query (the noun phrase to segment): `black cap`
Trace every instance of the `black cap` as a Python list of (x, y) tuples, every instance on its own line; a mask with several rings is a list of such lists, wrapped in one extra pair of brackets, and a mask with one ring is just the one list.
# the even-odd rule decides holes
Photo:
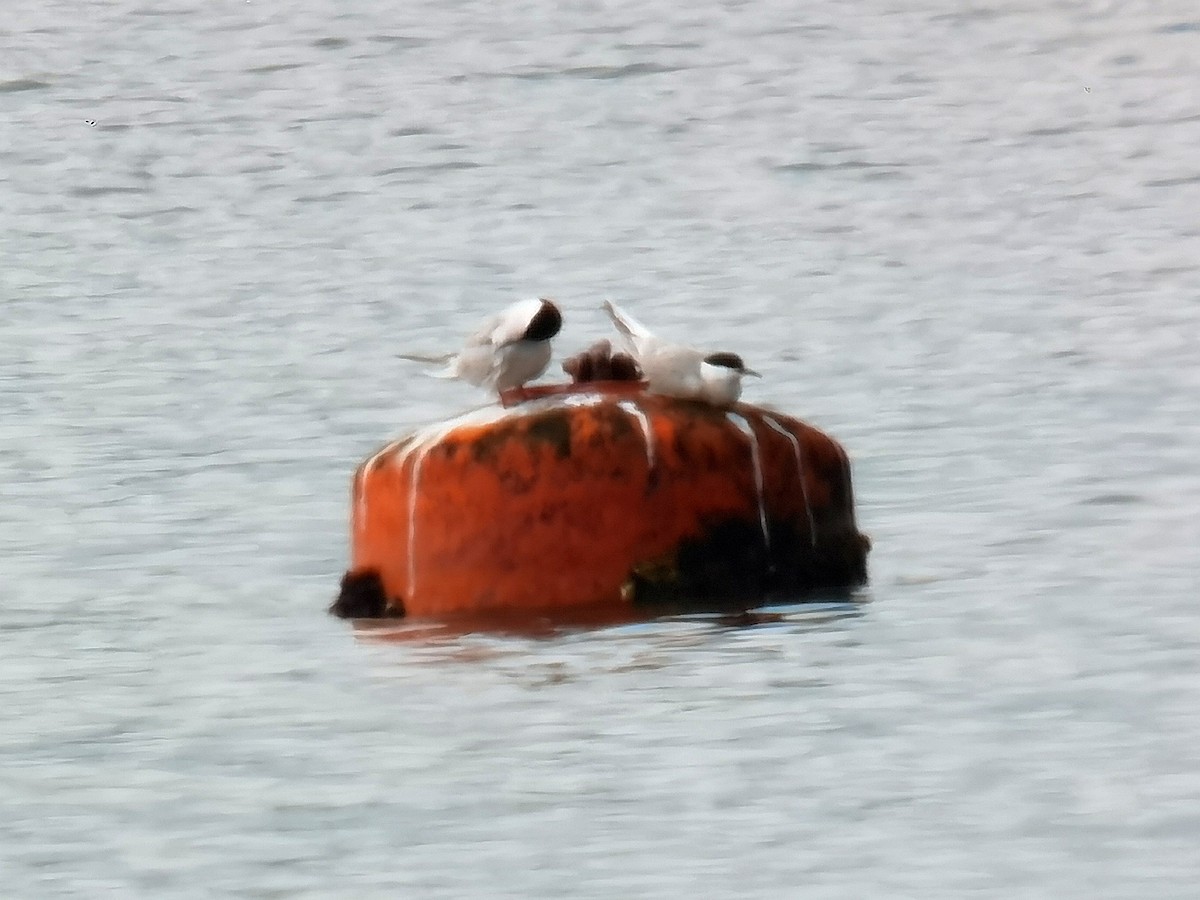
[(530, 321), (523, 335), (523, 339), (533, 341), (544, 341), (552, 338), (560, 331), (562, 324), (562, 316), (556, 305), (552, 301), (543, 298), (541, 307)]

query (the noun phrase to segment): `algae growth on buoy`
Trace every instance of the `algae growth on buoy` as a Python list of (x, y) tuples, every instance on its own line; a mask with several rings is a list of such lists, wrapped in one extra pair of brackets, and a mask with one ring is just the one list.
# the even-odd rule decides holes
[(349, 617), (397, 615), (433, 617), (570, 610), (738, 602), (826, 587), (848, 587), (865, 582), (868, 541), (856, 528), (849, 459), (837, 441), (794, 418), (745, 403), (728, 408), (647, 393), (641, 384), (626, 381), (577, 384), (565, 389), (530, 389), (514, 405), (485, 407), (418, 430), (371, 455), (354, 472), (351, 508), (351, 564), (332, 612)]

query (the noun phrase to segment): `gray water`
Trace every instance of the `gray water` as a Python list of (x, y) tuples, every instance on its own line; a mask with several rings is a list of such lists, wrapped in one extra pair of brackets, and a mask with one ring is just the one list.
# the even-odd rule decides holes
[[(577, 2), (9, 2), (0, 19), (0, 806), (0, 893), (5, 897), (1193, 897), (1200, 878), (1200, 524), (1200, 155), (1200, 14), (1192, 0), (1153, 2)], [(780, 619), (741, 629), (697, 616), (539, 635), (359, 630), (323, 614), (347, 562), (347, 494), (354, 465), (388, 438), (482, 401), (468, 386), (420, 378), (396, 352), (445, 349), (494, 308), (533, 293), (558, 297), (567, 317), (559, 358), (606, 334), (599, 300), (613, 297), (664, 333), (741, 352), (765, 377), (747, 392), (834, 434), (853, 456), (861, 526), (874, 538), (870, 585), (850, 602), (783, 608)]]

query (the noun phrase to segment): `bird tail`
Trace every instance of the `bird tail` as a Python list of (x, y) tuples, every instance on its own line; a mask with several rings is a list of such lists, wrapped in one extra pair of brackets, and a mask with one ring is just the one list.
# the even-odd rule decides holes
[(449, 353), (433, 355), (421, 354), (406, 354), (398, 354), (397, 358), (404, 360), (432, 364), (443, 364), (449, 362), (455, 354)]
[(397, 358), (425, 364), (442, 365), (441, 369), (434, 371), (426, 371), (422, 373), (428, 377), (451, 379), (458, 377), (456, 363), (456, 354), (452, 353), (436, 354), (397, 354)]
[(636, 353), (643, 347), (645, 343), (653, 338), (653, 334), (643, 325), (631, 316), (626, 313), (610, 301), (605, 300), (602, 307), (608, 315), (624, 339), (628, 347)]

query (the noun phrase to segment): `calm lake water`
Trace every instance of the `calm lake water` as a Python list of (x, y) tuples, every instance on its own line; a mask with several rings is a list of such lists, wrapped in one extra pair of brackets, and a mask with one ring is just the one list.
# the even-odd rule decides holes
[[(1194, 897), (1200, 879), (1200, 352), (1200, 14), (1192, 0), (1047, 2), (441, 2), (9, 0), (0, 29), (0, 552), (0, 892), (6, 897)], [(607, 333), (599, 302), (612, 297), (667, 334), (740, 352), (766, 376), (747, 391), (834, 434), (852, 453), (861, 527), (872, 536), (871, 583), (853, 602), (786, 608), (778, 621), (737, 629), (700, 616), (545, 635), (359, 632), (324, 613), (347, 561), (347, 500), (353, 466), (388, 438), (482, 401), (468, 386), (416, 377), (396, 352), (445, 349), (494, 308), (533, 293), (558, 297), (567, 317), (559, 358)]]

